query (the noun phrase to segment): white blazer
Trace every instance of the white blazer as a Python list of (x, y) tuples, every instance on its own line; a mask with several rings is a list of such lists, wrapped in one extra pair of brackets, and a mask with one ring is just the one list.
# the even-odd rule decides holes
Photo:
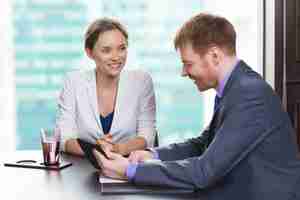
[[(152, 80), (149, 74), (139, 70), (131, 71), (127, 71), (123, 70), (120, 75), (119, 85), (112, 124), (110, 131), (113, 137), (113, 142), (122, 142), (139, 135), (147, 141), (147, 147), (152, 147), (154, 142), (156, 117), (156, 110), (155, 97)], [(69, 73), (66, 77), (63, 88), (59, 96), (58, 103), (58, 112), (56, 121), (56, 125), (61, 131), (61, 149), (64, 150), (65, 141), (72, 138), (81, 138), (93, 143), (104, 134), (100, 120), (97, 102), (95, 69), (87, 71), (78, 71)]]

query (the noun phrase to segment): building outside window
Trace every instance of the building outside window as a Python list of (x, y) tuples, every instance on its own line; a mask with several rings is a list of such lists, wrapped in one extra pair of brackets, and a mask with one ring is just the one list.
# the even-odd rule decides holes
[[(78, 0), (45, 0), (41, 1), (23, 0), (16, 0), (6, 6), (9, 11), (10, 20), (7, 27), (11, 27), (11, 55), (8, 59), (14, 70), (9, 72), (12, 77), (6, 81), (6, 88), (10, 88), (8, 95), (14, 103), (4, 104), (0, 107), (2, 111), (8, 105), (13, 108), (0, 114), (8, 113), (5, 119), (16, 122), (6, 124), (13, 136), (14, 144), (16, 149), (36, 149), (40, 148), (39, 128), (50, 128), (54, 125), (57, 106), (57, 96), (63, 85), (63, 80), (66, 73), (75, 70), (92, 68), (93, 64), (84, 53), (83, 35), (88, 24), (96, 18), (105, 16), (116, 18), (126, 25), (129, 33), (129, 47), (128, 60), (125, 67), (129, 69), (141, 69), (149, 72), (153, 78), (157, 104), (157, 126), (160, 137), (160, 143), (165, 144), (182, 141), (188, 138), (198, 136), (208, 123), (212, 113), (214, 91), (199, 93), (193, 83), (189, 80), (180, 76), (182, 65), (178, 55), (173, 46), (173, 39), (178, 28), (190, 17), (202, 11), (208, 11), (222, 15), (231, 20), (236, 28), (238, 35), (237, 48), (239, 53), (239, 57), (249, 63), (257, 72), (262, 73), (261, 54), (262, 45), (259, 26), (262, 20), (259, 16), (258, 1), (243, 2), (235, 0), (226, 1), (214, 0), (191, 0), (187, 3), (181, 0), (152, 1), (142, 0), (121, 0), (117, 1), (105, 0), (90, 1)], [(1, 72), (1, 78), (6, 76)]]

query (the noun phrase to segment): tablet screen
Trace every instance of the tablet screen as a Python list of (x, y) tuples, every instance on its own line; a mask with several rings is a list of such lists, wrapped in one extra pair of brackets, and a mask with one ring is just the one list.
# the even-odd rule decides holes
[(101, 168), (98, 163), (93, 153), (93, 149), (95, 149), (99, 152), (104, 156), (107, 158), (109, 158), (108, 157), (104, 151), (101, 147), (100, 145), (92, 144), (83, 140), (78, 138), (77, 141), (79, 144), (81, 148), (84, 153), (86, 158), (90, 161), (93, 166), (98, 169), (102, 169)]

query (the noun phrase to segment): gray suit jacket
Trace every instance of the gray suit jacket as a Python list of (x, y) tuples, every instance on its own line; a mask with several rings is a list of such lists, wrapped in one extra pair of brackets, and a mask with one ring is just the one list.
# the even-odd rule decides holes
[(135, 184), (157, 185), (191, 189), (199, 191), (203, 199), (215, 200), (219, 199), (268, 200), (277, 200), (300, 199), (300, 195), (295, 193), (300, 189), (300, 163), (294, 131), (287, 114), (282, 108), (280, 100), (267, 83), (241, 60), (232, 73), (225, 87), (219, 108), (215, 112), (210, 125), (199, 137), (180, 143), (156, 149), (162, 162), (144, 163), (138, 166), (134, 180)]

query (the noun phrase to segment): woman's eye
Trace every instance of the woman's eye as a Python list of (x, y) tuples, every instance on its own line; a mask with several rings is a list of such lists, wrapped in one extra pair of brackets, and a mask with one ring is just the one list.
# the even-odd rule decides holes
[(111, 51), (108, 49), (102, 49), (101, 52), (104, 53), (109, 53)]

